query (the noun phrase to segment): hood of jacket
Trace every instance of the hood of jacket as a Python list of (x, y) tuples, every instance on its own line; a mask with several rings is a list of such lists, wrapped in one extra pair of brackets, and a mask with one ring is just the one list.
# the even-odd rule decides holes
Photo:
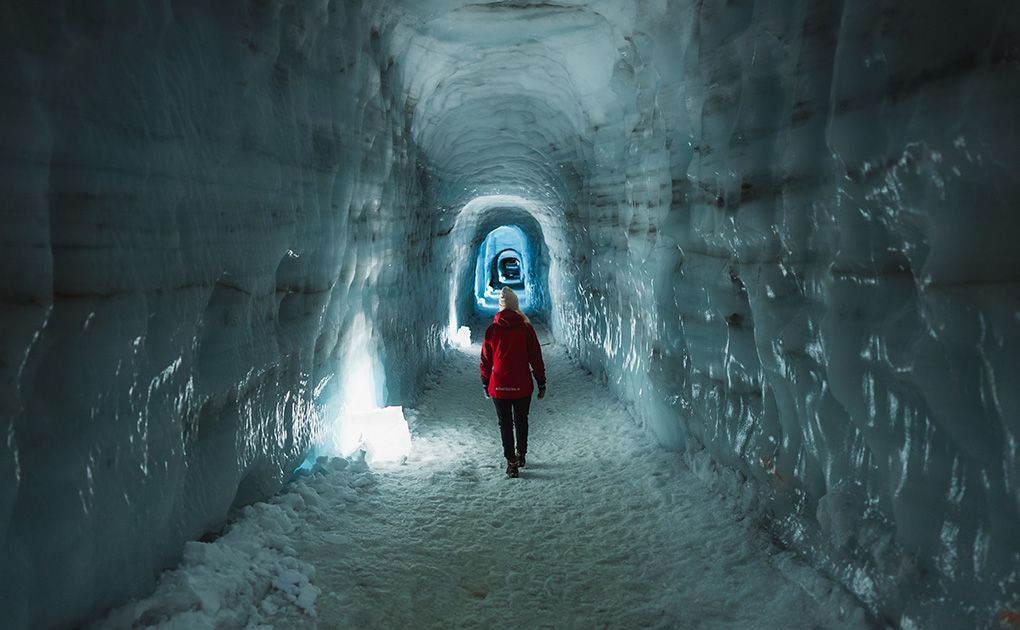
[(494, 318), (495, 324), (502, 327), (511, 328), (520, 326), (526, 321), (524, 316), (518, 312), (508, 308), (497, 312)]

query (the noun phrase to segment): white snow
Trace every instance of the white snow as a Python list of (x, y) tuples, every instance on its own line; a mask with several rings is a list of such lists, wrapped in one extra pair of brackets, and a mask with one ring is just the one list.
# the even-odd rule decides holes
[(550, 395), (532, 405), (529, 462), (516, 481), (505, 478), (494, 412), (477, 383), (478, 344), (449, 352), (445, 366), (432, 376), (417, 408), (404, 410), (412, 425), (413, 449), (405, 464), (369, 467), (362, 461), (321, 458), (311, 473), (301, 477), (270, 501), (245, 508), (221, 538), (209, 543), (190, 542), (181, 566), (164, 574), (154, 595), (118, 610), (98, 625), (101, 629), (151, 625), (168, 628), (259, 627), (517, 627), (820, 628), (867, 627), (862, 609), (841, 588), (775, 546), (749, 515), (739, 513), (736, 502), (712, 494), (675, 453), (664, 450), (633, 422), (623, 405), (567, 356), (562, 346), (545, 345)]

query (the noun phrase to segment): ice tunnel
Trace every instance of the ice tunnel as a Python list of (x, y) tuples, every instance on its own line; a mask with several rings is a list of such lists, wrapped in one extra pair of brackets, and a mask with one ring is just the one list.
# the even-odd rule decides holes
[[(521, 306), (530, 312), (548, 317), (550, 309), (549, 284), (550, 256), (545, 234), (539, 218), (553, 214), (554, 210), (526, 199), (510, 195), (487, 195), (469, 200), (458, 217), (458, 225), (450, 235), (459, 246), (453, 253), (452, 265), (457, 266), (450, 292), (450, 326), (455, 330), (459, 322), (469, 321), (473, 317), (491, 317), (498, 309), (498, 296), (503, 286), (508, 286), (518, 293)], [(509, 278), (504, 264), (506, 260), (515, 261), (517, 268)], [(552, 223), (547, 221), (547, 228), (554, 229)]]
[(503, 225), (489, 232), (479, 249), (476, 265), (474, 290), (478, 307), (493, 313), (498, 310), (498, 293), (504, 286), (521, 291), (520, 303), (523, 309), (531, 309), (531, 290), (535, 281), (527, 282), (526, 277), (530, 267), (529, 261), (530, 257), (522, 253), (529, 250), (527, 240), (520, 227)]
[(855, 594), (876, 625), (909, 628), (1014, 627), (1020, 618), (1020, 225), (1015, 204), (1020, 195), (1020, 4), (1007, 0), (655, 0), (321, 0), (40, 2), (13, 0), (0, 7), (0, 187), (0, 430), (0, 609), (9, 628), (76, 626), (152, 589), (160, 570), (179, 562), (185, 543), (221, 528), (229, 509), (273, 495), (359, 394), (374, 408), (405, 404), (416, 396), (461, 324), (492, 313), (486, 289), (501, 251), (516, 251), (528, 309), (576, 359), (630, 406), (640, 425), (720, 493), (736, 494), (765, 531)]

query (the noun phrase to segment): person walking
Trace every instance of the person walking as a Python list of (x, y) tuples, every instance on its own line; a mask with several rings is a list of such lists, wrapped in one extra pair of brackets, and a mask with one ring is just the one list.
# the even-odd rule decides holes
[(499, 299), (500, 310), (486, 330), (481, 352), (480, 373), (486, 396), (492, 399), (496, 410), (504, 456), (507, 461), (507, 477), (519, 477), (519, 467), (525, 466), (528, 441), (528, 415), (534, 386), (532, 375), (538, 386), (538, 399), (544, 398), (546, 390), (546, 378), (541, 348), (534, 329), (520, 308), (517, 295), (508, 287), (503, 287)]

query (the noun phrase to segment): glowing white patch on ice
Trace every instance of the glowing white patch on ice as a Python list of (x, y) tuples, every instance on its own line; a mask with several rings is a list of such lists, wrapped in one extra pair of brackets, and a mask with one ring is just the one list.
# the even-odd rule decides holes
[(359, 448), (365, 450), (367, 463), (399, 462), (406, 459), (410, 451), (411, 443), (409, 428), (400, 405), (353, 414), (344, 420), (341, 426), (341, 451), (344, 456), (348, 456), (356, 452)]
[(452, 340), (457, 347), (465, 348), (470, 347), (471, 341), (470, 328), (466, 326), (460, 326), (457, 330)]

